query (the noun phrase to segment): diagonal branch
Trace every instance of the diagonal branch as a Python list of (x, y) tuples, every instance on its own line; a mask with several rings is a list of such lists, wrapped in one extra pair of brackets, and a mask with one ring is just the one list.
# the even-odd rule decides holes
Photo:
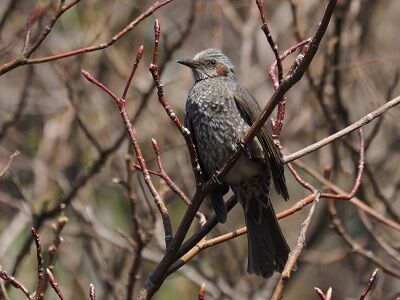
[[(163, 166), (161, 159), (161, 152), (158, 144), (156, 140), (152, 138), (152, 143), (154, 151), (156, 155), (156, 159), (158, 167), (158, 171), (149, 170), (150, 174), (157, 176), (163, 179), (164, 181), (173, 192), (188, 206), (191, 204), (190, 200), (185, 194), (166, 172)], [(199, 220), (200, 226), (204, 225), (207, 221), (203, 213), (202, 214), (199, 210), (196, 214), (196, 216)], [(137, 170), (141, 171), (140, 165), (136, 164), (132, 164), (132, 167)]]
[(5, 176), (10, 169), (13, 161), (15, 157), (19, 155), (21, 153), (17, 150), (12, 154), (10, 156), (6, 164), (0, 172), (0, 181)]
[(399, 96), (389, 101), (375, 110), (369, 113), (357, 121), (343, 129), (319, 141), (296, 152), (283, 157), (283, 162), (287, 163), (291, 162), (312, 152), (326, 145), (331, 143), (336, 140), (361, 127), (369, 123), (376, 118), (380, 116), (388, 110), (396, 106), (400, 103), (400, 96)]
[(335, 230), (338, 234), (354, 252), (365, 258), (374, 264), (378, 266), (385, 272), (395, 277), (400, 278), (400, 270), (385, 262), (379, 258), (376, 254), (371, 251), (366, 249), (350, 236), (350, 235), (347, 231), (338, 215), (337, 210), (333, 202), (329, 202), (329, 212), (331, 216), (332, 223)]
[(2, 279), (6, 282), (10, 284), (17, 289), (21, 290), (29, 300), (34, 300), (34, 299), (30, 294), (29, 290), (21, 283), (15, 278), (4, 271), (0, 269), (0, 278)]

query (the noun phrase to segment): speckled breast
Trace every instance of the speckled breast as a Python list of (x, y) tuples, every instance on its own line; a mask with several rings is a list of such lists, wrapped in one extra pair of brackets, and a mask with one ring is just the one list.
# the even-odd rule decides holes
[(225, 77), (219, 77), (204, 80), (195, 84), (190, 92), (186, 106), (186, 116), (190, 121), (192, 125), (192, 130), (197, 142), (198, 153), (208, 174), (212, 174), (215, 170), (220, 168), (229, 157), (236, 147), (238, 141), (246, 132), (249, 127), (243, 120), (237, 107), (233, 96), (236, 86), (234, 81)]

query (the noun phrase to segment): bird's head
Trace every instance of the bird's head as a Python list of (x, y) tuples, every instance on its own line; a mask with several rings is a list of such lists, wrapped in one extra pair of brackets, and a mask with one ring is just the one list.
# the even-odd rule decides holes
[(192, 69), (193, 74), (195, 81), (199, 81), (204, 79), (224, 76), (234, 78), (234, 73), (235, 67), (228, 57), (224, 54), (221, 50), (213, 48), (209, 48), (200, 52), (195, 55), (193, 59), (188, 59), (178, 60), (177, 62), (186, 66)]

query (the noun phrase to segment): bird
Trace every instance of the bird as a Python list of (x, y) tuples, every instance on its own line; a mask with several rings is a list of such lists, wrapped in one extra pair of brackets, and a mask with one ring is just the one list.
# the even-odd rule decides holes
[[(202, 181), (205, 182), (213, 176), (216, 171), (220, 169), (235, 150), (261, 111), (259, 104), (247, 89), (238, 83), (235, 76), (236, 68), (229, 58), (220, 49), (210, 48), (199, 52), (191, 59), (184, 59), (176, 61), (192, 70), (194, 81), (193, 87), (189, 91), (186, 103), (184, 124), (191, 134), (196, 150), (202, 174)], [(281, 155), (274, 142), (267, 125), (263, 125), (255, 138), (251, 141), (230, 170), (218, 183), (217, 187), (207, 196), (211, 203), (219, 223), (225, 223), (227, 216), (227, 207), (224, 201), (223, 197), (231, 188), (243, 208), (247, 230), (248, 252), (248, 260), (247, 269), (248, 273), (268, 278), (272, 276), (275, 271), (282, 272), (287, 261), (290, 250), (276, 218), (270, 199), (271, 177), (276, 190), (286, 201), (289, 197), (284, 174), (284, 169)]]

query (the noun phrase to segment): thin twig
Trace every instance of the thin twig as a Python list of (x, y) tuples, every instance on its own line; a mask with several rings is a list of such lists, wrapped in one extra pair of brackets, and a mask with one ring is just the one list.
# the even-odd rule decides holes
[[(158, 173), (157, 171), (149, 170), (149, 173), (153, 175), (157, 176), (163, 179), (164, 181), (175, 194), (188, 206), (191, 204), (190, 200), (174, 181), (172, 180), (166, 172), (163, 166), (161, 159), (161, 152), (158, 144), (156, 140), (152, 138), (152, 143), (154, 151), (156, 155), (156, 159), (158, 167)], [(206, 220), (204, 214), (199, 211), (196, 214), (196, 216), (199, 220), (201, 226), (205, 224)], [(141, 171), (141, 169), (140, 165), (136, 164), (132, 164), (133, 167), (137, 170)]]
[(60, 300), (64, 300), (64, 297), (58, 285), (58, 283), (49, 268), (46, 269), (48, 279), (50, 284), (55, 292), (59, 298)]
[[(68, 218), (64, 215), (65, 205), (61, 203), (61, 215), (57, 218), (56, 222), (52, 223), (51, 226), (53, 230), (55, 235), (53, 241), (53, 243), (49, 246), (48, 251), (49, 256), (48, 261), (47, 268), (51, 271), (53, 271), (54, 267), (54, 263), (56, 252), (61, 243), (62, 243), (63, 239), (61, 236), (61, 233), (64, 228), (64, 227), (68, 222)], [(43, 291), (42, 293), (45, 294), (46, 291), (48, 286), (46, 278), (45, 277)]]
[[(398, 222), (400, 222), (400, 213), (393, 207), (393, 203), (386, 197), (382, 191), (377, 179), (375, 179), (374, 174), (366, 164), (365, 171), (366, 175), (369, 180), (371, 184), (371, 186), (376, 196), (385, 206), (388, 214), (394, 219)], [(366, 140), (366, 149), (368, 145)]]
[(35, 299), (38, 300), (43, 298), (44, 294), (45, 280), (46, 280), (45, 276), (44, 265), (44, 260), (42, 255), (41, 244), (39, 234), (33, 227), (31, 230), (32, 231), (32, 235), (34, 239), (36, 247), (37, 255), (37, 260), (38, 264), (37, 273), (38, 278), (37, 287), (35, 294)]
[(378, 274), (379, 270), (377, 267), (373, 272), (370, 277), (367, 285), (364, 289), (359, 299), (362, 300), (364, 300), (367, 295), (371, 289), (375, 282)]
[[(142, 261), (142, 253), (147, 244), (149, 243), (154, 233), (155, 224), (156, 218), (154, 217), (151, 218), (152, 222), (150, 228), (146, 228), (144, 231), (137, 206), (137, 198), (134, 194), (134, 189), (132, 186), (132, 179), (133, 171), (131, 167), (132, 163), (128, 155), (126, 159), (126, 165), (127, 177), (126, 182), (124, 186), (129, 199), (131, 211), (133, 228), (132, 229), (132, 234), (133, 240), (129, 236), (128, 239), (132, 240), (132, 245), (135, 245), (135, 256), (132, 262), (131, 267), (129, 271), (128, 283), (126, 288), (127, 292), (126, 295), (126, 299), (129, 300), (133, 299), (134, 292), (134, 288), (137, 281), (140, 268)], [(152, 211), (151, 207), (150, 209), (151, 213)]]
[(346, 230), (342, 222), (337, 213), (337, 210), (335, 206), (333, 201), (328, 202), (328, 206), (332, 221), (333, 227), (338, 234), (355, 253), (365, 258), (374, 264), (379, 267), (385, 272), (400, 279), (400, 270), (393, 267), (382, 260), (373, 252), (364, 248), (356, 241), (352, 238)]
[(89, 294), (90, 300), (96, 300), (95, 287), (93, 283), (90, 283), (89, 288)]
[(0, 181), (3, 178), (10, 169), (11, 167), (11, 165), (15, 157), (19, 155), (21, 153), (17, 150), (12, 154), (10, 156), (6, 164), (0, 172)]
[(13, 286), (17, 289), (21, 290), (29, 300), (34, 300), (34, 299), (30, 294), (29, 290), (21, 283), (15, 278), (12, 276), (8, 275), (5, 271), (1, 270), (0, 271), (0, 278), (1, 278), (5, 281)]
[(262, 25), (261, 27), (273, 52), (274, 53), (277, 64), (278, 70), (278, 82), (280, 83), (283, 79), (283, 70), (281, 58), (280, 58), (278, 46), (274, 40), (270, 31), (268, 25), (263, 9), (263, 0), (256, 0), (256, 3), (260, 13), (260, 16), (262, 20)]
[(301, 225), (300, 232), (297, 241), (296, 245), (290, 253), (287, 261), (281, 276), (276, 286), (273, 294), (271, 299), (276, 300), (281, 299), (283, 295), (283, 291), (285, 287), (287, 281), (290, 277), (292, 270), (295, 266), (300, 255), (305, 245), (306, 238), (306, 234), (310, 223), (315, 211), (317, 205), (319, 201), (320, 194), (321, 193), (317, 192), (313, 195), (315, 199), (308, 215), (304, 222)]
[(400, 263), (400, 252), (397, 251), (390, 243), (385, 240), (383, 235), (373, 227), (373, 225), (366, 213), (360, 210), (358, 210), (358, 212), (359, 216), (365, 227), (373, 238), (387, 254), (399, 263)]
[(126, 99), (126, 97), (127, 93), (132, 81), (134, 75), (136, 71), (141, 59), (142, 59), (144, 51), (144, 46), (142, 45), (138, 48), (137, 55), (134, 63), (130, 74), (127, 81), (126, 82), (124, 90), (121, 97), (122, 99)]
[(332, 296), (332, 287), (329, 287), (325, 295), (322, 291), (322, 290), (317, 287), (314, 287), (314, 289), (320, 298), (322, 300), (331, 300)]
[(54, 232), (54, 238), (53, 243), (49, 246), (48, 250), (49, 254), (48, 264), (48, 268), (52, 271), (54, 267), (54, 261), (56, 252), (61, 243), (62, 243), (63, 239), (61, 236), (61, 233), (64, 228), (64, 226), (68, 223), (68, 219), (64, 214), (65, 205), (63, 205), (63, 209), (61, 215), (57, 218), (56, 222), (51, 225), (52, 228)]
[(296, 152), (285, 156), (283, 158), (284, 163), (288, 163), (308, 154), (326, 145), (331, 143), (336, 140), (361, 127), (369, 123), (377, 117), (382, 115), (383, 113), (399, 104), (400, 102), (400, 96), (399, 96), (381, 106), (377, 109), (371, 112), (352, 124), (341, 130), (319, 141)]
[(10, 300), (7, 290), (5, 286), (5, 282), (4, 280), (0, 280), (0, 286), (1, 292), (4, 298), (4, 300)]
[(198, 300), (205, 300), (206, 298), (206, 291), (205, 284), (204, 281), (201, 285), (200, 290), (198, 296)]
[[(274, 72), (274, 67), (271, 73), (271, 68), (269, 69), (269, 73), (273, 82), (273, 85), (276, 91), (283, 79), (283, 74), (282, 59), (280, 54), (279, 56), (279, 51), (278, 46), (274, 40), (270, 31), (268, 25), (263, 9), (263, 0), (255, 0), (262, 20), (262, 25), (261, 27), (273, 52), (275, 56), (275, 67), (276, 65), (278, 70), (278, 74), (277, 79)], [(277, 118), (275, 122), (273, 128), (273, 133), (275, 138), (279, 137), (283, 124), (285, 114), (286, 98), (284, 95), (278, 104), (277, 114)]]
[[(395, 90), (400, 80), (400, 64), (399, 64), (394, 75), (394, 77), (387, 90), (385, 98), (387, 102), (388, 101), (392, 98)], [(366, 141), (366, 149), (368, 149), (377, 135), (378, 135), (379, 130), (383, 121), (383, 119), (379, 119), (377, 123), (375, 125), (370, 134), (367, 138)]]
[(183, 137), (186, 143), (190, 157), (193, 170), (197, 186), (200, 186), (202, 181), (201, 178), (201, 171), (196, 152), (194, 144), (189, 131), (183, 124), (177, 115), (173, 110), (167, 99), (164, 94), (163, 84), (162, 84), (159, 72), (158, 61), (159, 44), (160, 34), (160, 24), (158, 20), (156, 20), (154, 26), (154, 38), (153, 59), (152, 63), (149, 69), (153, 77), (154, 82), (157, 88), (157, 93), (159, 101), (167, 113), (169, 117), (173, 122)]
[(34, 74), (33, 70), (34, 70), (33, 66), (29, 66), (27, 70), (26, 75), (24, 79), (22, 91), (20, 95), (17, 103), (17, 107), (15, 111), (10, 119), (5, 121), (1, 126), (0, 133), (0, 140), (6, 136), (8, 130), (17, 124), (21, 118), (24, 108), (25, 108), (28, 95), (30, 88), (34, 80), (33, 76)]
[[(298, 43), (290, 48), (285, 50), (280, 56), (280, 60), (283, 61), (287, 56), (291, 54), (297, 50), (301, 47), (307, 44), (311, 41), (311, 37), (307, 39), (302, 41)], [(274, 71), (277, 66), (278, 62), (276, 59), (271, 65), (269, 69), (268, 73), (273, 83), (275, 89), (277, 89), (279, 85), (279, 80), (276, 76)]]
[(299, 41), (302, 39), (298, 22), (297, 13), (297, 6), (294, 0), (289, 0), (291, 8), (292, 16), (292, 23), (293, 33), (296, 39)]

